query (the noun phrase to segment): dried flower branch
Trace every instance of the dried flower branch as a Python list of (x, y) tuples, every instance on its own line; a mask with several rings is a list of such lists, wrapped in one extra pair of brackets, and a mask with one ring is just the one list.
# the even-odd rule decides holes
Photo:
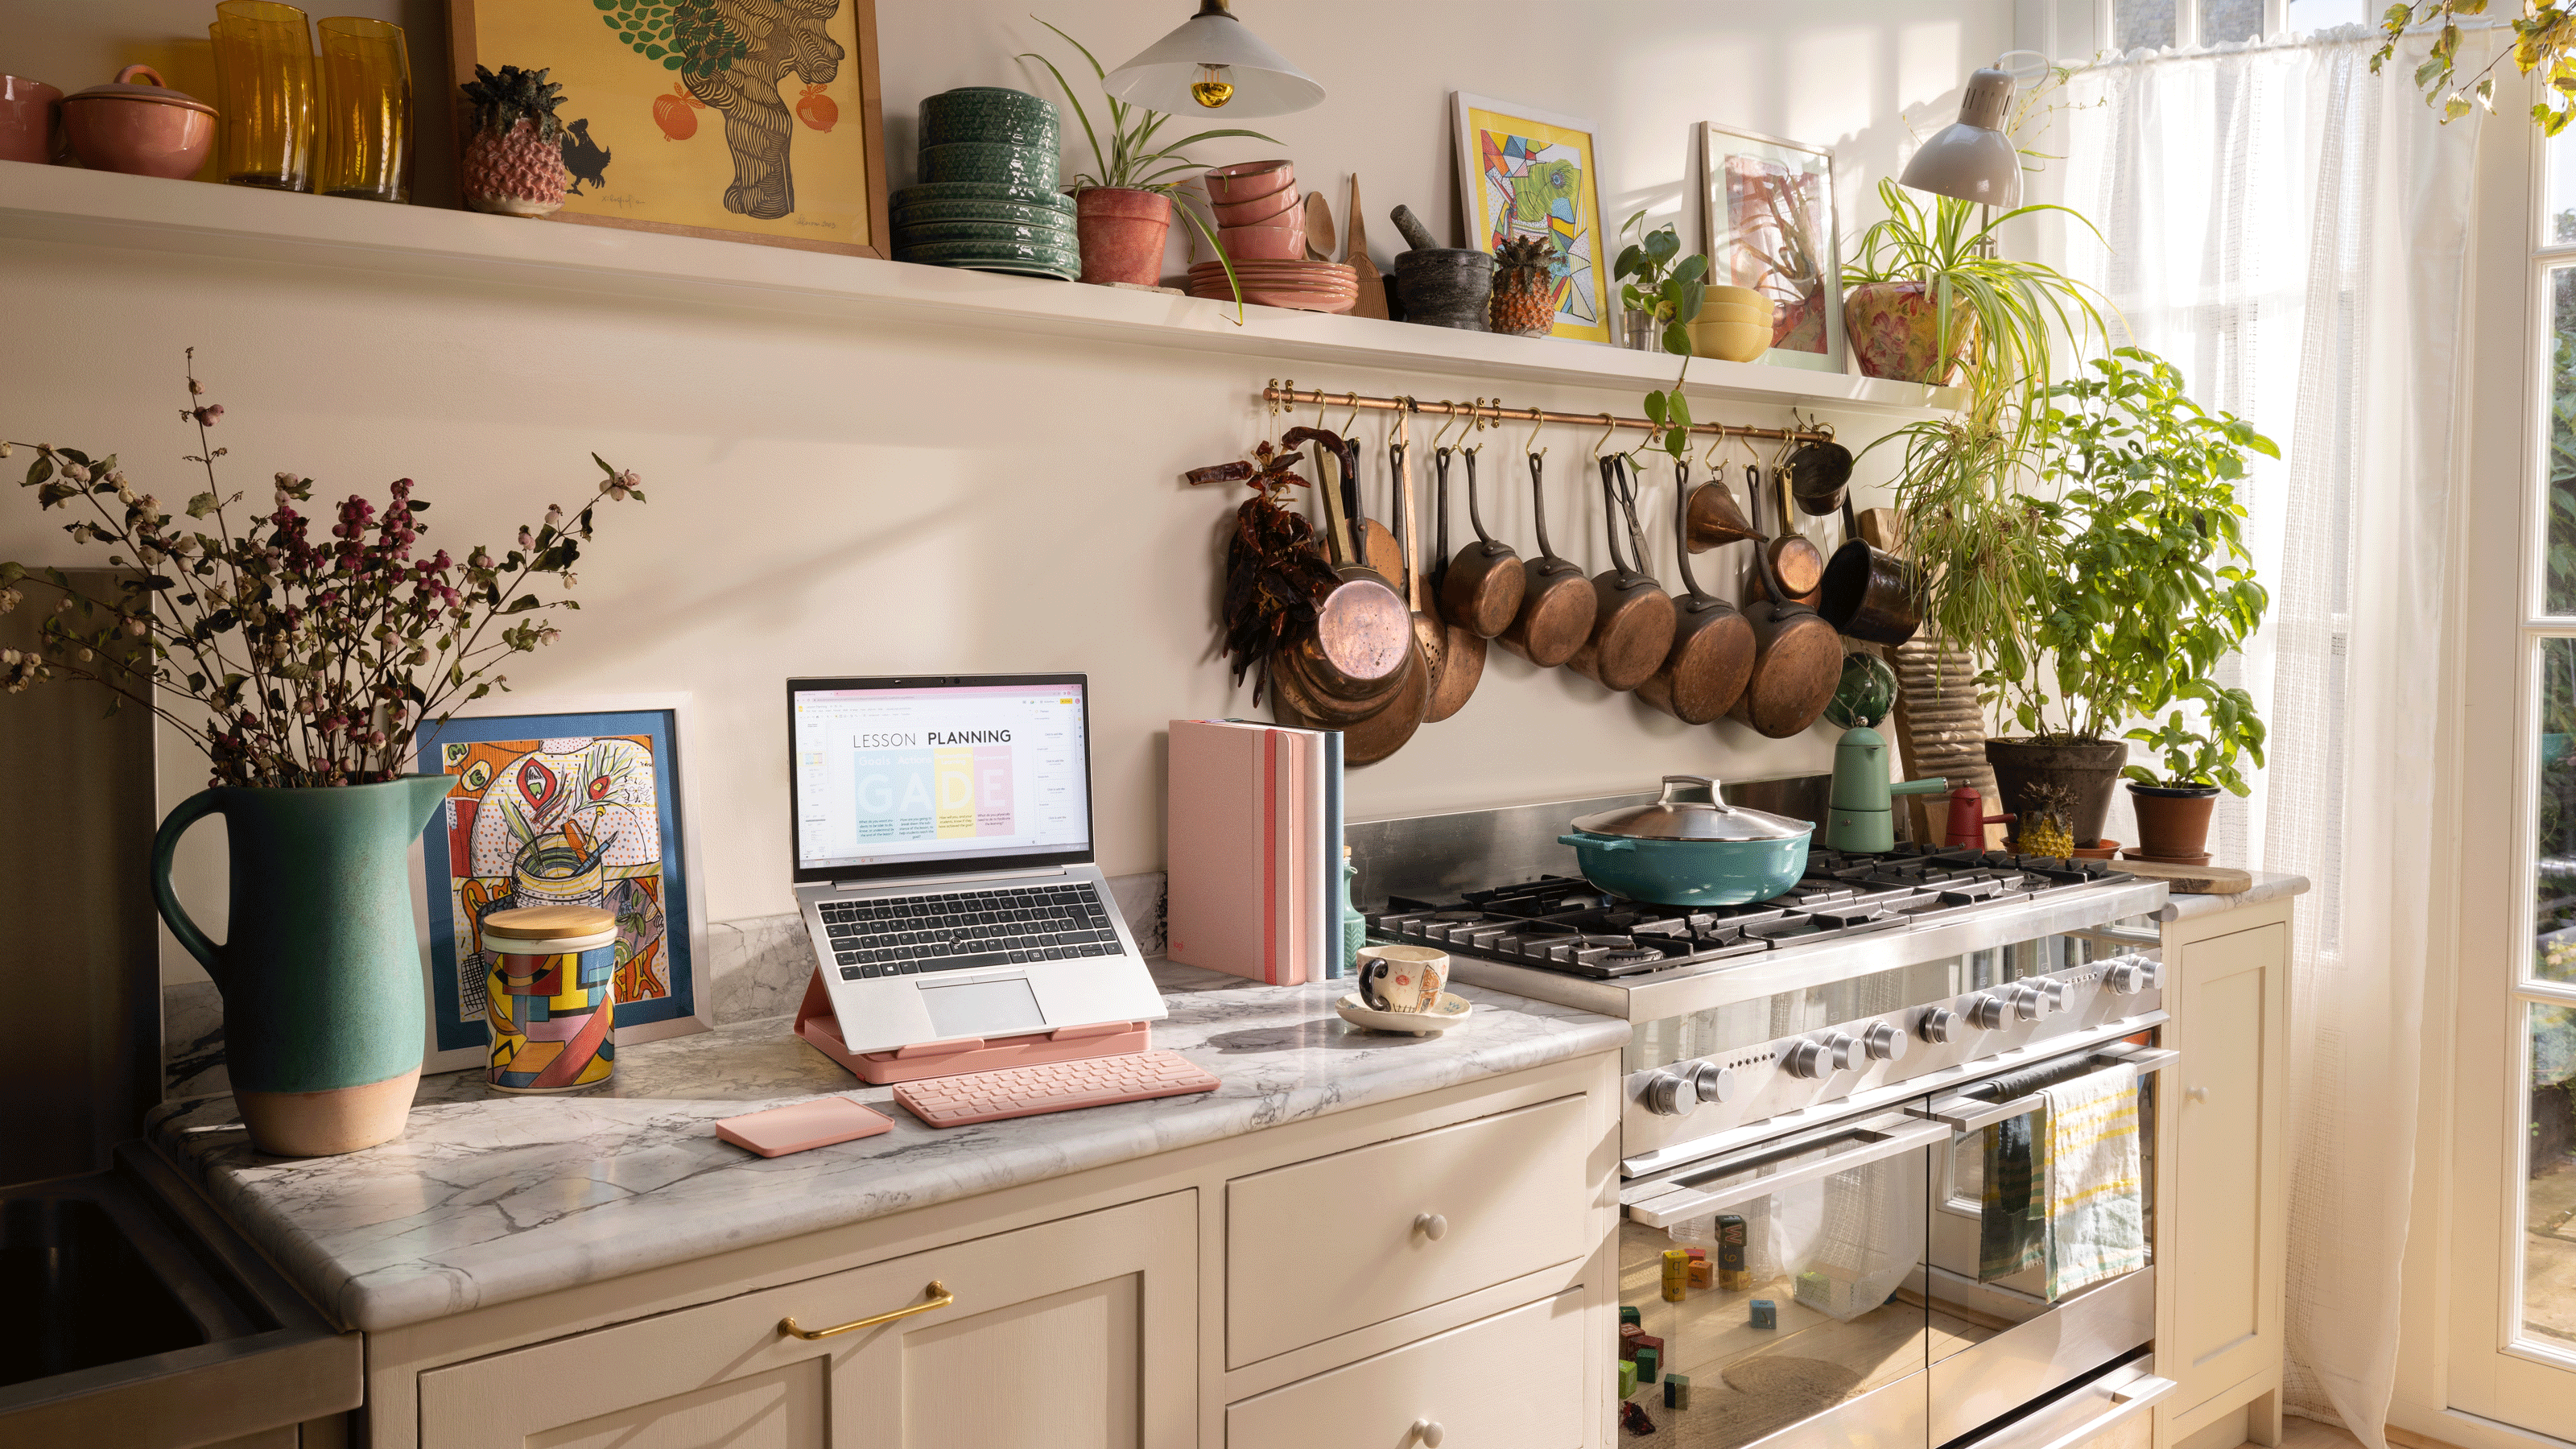
[[(190, 348), (186, 420), (197, 426), (207, 487), (187, 500), (181, 522), (153, 495), (136, 491), (112, 456), (94, 458), (78, 449), (0, 440), (0, 458), (25, 445), (38, 453), (21, 485), (36, 489), (39, 506), (83, 515), (63, 527), (75, 540), (108, 545), (107, 564), (128, 571), (111, 598), (84, 592), (64, 570), (0, 561), (0, 614), (25, 603), (27, 585), (54, 591), (35, 651), (0, 649), (0, 690), (14, 693), (56, 676), (93, 681), (166, 721), (207, 754), (215, 785), (330, 786), (385, 781), (400, 773), (420, 724), (508, 686), (495, 664), (553, 641), (560, 631), (539, 616), (578, 602), (525, 591), (545, 580), (568, 592), (599, 501), (645, 500), (638, 477), (593, 456), (605, 478), (570, 518), (557, 506), (501, 556), (478, 546), (460, 563), (443, 549), (415, 558), (429, 503), (413, 498), (410, 478), (393, 481), (383, 508), (356, 494), (329, 508), (327, 539), (312, 537), (313, 479), (277, 472), (270, 508), (237, 522), (230, 511), (245, 495), (222, 493), (208, 434), (226, 410), (202, 398)], [(173, 708), (165, 694), (193, 700), (198, 709)]]

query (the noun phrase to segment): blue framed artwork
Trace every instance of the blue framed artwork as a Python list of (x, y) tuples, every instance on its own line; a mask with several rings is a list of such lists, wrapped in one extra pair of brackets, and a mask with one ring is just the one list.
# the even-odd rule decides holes
[(703, 927), (691, 888), (695, 880), (679, 754), (684, 707), (674, 700), (660, 707), (548, 710), (456, 717), (422, 726), (416, 747), (420, 771), (451, 776), (455, 781), (423, 837), (423, 883), (427, 904), (431, 1071), (481, 1065), (489, 1042), (486, 996), (491, 963), (479, 922), (492, 911), (534, 905), (590, 905), (616, 916), (616, 1029), (621, 1043), (704, 1029), (709, 1015), (698, 975)]

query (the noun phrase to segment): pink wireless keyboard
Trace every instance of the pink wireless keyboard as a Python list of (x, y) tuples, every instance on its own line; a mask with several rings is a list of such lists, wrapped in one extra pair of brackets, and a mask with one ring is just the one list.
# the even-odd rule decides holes
[(928, 1126), (945, 1127), (1216, 1090), (1219, 1080), (1172, 1050), (1147, 1051), (924, 1079), (896, 1085), (894, 1099)]

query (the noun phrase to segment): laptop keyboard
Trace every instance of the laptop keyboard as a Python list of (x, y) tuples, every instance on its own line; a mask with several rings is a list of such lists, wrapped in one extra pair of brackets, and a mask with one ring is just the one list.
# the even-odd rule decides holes
[(1122, 954), (1114, 928), (1093, 884), (1087, 883), (823, 903), (819, 908), (841, 978), (850, 980)]

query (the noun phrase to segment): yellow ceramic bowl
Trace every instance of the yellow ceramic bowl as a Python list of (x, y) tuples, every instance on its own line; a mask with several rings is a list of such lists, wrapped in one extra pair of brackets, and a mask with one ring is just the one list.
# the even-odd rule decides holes
[(1759, 360), (1769, 348), (1773, 329), (1766, 323), (1730, 322), (1712, 322), (1704, 319), (1694, 322), (1689, 329), (1694, 352), (1698, 356), (1743, 362)]
[(1697, 320), (1712, 322), (1736, 322), (1769, 326), (1774, 315), (1771, 305), (1767, 302), (1754, 306), (1705, 301)]
[(1720, 305), (1769, 307), (1771, 300), (1755, 289), (1737, 286), (1712, 284), (1705, 289), (1706, 303)]

